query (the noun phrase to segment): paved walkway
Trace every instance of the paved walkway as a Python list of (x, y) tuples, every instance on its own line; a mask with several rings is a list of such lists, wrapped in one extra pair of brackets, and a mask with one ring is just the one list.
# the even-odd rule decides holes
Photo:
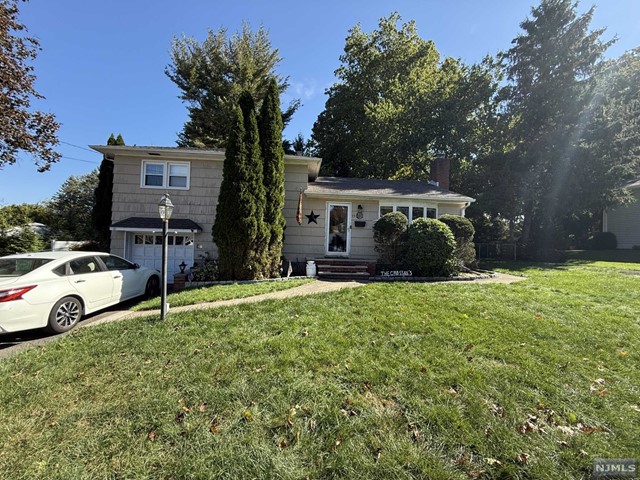
[[(347, 288), (356, 288), (370, 283), (365, 281), (329, 281), (317, 280), (300, 286), (284, 290), (249, 297), (190, 305), (171, 308), (170, 312), (174, 314), (179, 312), (224, 307), (247, 303), (254, 303), (272, 299), (284, 299), (299, 296), (311, 295), (331, 292)], [(0, 359), (4, 358), (33, 347), (43, 345), (65, 334), (51, 336), (36, 330), (0, 336)], [(128, 310), (112, 310), (94, 315), (80, 323), (79, 328), (84, 328), (105, 323), (126, 319), (160, 314), (160, 310), (133, 311)], [(489, 278), (478, 279), (463, 283), (511, 283), (523, 280), (527, 277), (497, 273)], [(454, 285), (460, 285), (461, 282), (445, 282)]]

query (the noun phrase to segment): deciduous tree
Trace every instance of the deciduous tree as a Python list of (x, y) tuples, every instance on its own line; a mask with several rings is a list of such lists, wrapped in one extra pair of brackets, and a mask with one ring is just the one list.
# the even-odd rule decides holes
[(377, 30), (366, 34), (358, 24), (350, 31), (341, 60), (342, 64), (335, 73), (339, 81), (327, 90), (328, 99), (313, 128), (313, 139), (317, 145), (318, 155), (323, 158), (323, 173), (339, 176), (390, 178), (424, 178), (428, 176), (428, 160), (442, 151), (453, 159), (465, 158), (477, 153), (478, 144), (475, 140), (483, 124), (482, 120), (497, 88), (496, 68), (489, 59), (481, 65), (468, 66), (452, 58), (442, 60), (433, 42), (420, 38), (413, 20), (397, 27), (401, 17), (394, 13), (390, 17), (381, 19)]
[(31, 100), (45, 98), (36, 91), (34, 84), (36, 78), (31, 63), (36, 57), (41, 45), (36, 38), (28, 35), (26, 27), (18, 19), (19, 12), (16, 0), (0, 0), (0, 169), (16, 162), (18, 153), (22, 151), (31, 154), (35, 161), (38, 171), (42, 172), (48, 170), (51, 164), (59, 161), (60, 155), (52, 148), (59, 143), (56, 134), (59, 126), (53, 114), (31, 110)]

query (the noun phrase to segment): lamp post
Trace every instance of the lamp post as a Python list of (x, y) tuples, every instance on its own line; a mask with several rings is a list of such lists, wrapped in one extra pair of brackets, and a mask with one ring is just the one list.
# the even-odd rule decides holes
[(174, 206), (169, 197), (167, 192), (162, 198), (158, 204), (158, 211), (163, 223), (162, 232), (162, 267), (161, 302), (161, 320), (164, 320), (167, 312), (167, 305), (166, 301), (167, 293), (167, 251), (168, 247), (167, 245), (168, 223), (173, 211)]

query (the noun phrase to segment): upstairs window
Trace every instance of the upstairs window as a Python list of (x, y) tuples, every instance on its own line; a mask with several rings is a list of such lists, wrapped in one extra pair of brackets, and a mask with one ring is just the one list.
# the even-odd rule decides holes
[(189, 184), (190, 164), (187, 162), (143, 162), (142, 171), (141, 187), (146, 188), (179, 189), (189, 189)]

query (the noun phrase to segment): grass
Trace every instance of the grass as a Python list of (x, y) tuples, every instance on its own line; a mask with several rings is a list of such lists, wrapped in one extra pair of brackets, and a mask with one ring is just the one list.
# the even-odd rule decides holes
[(0, 362), (0, 470), (17, 479), (170, 479), (246, 478), (451, 479), (589, 479), (594, 458), (637, 458), (640, 433), (640, 324), (640, 293), (637, 266), (583, 262), (560, 265), (500, 264), (500, 269), (526, 274), (529, 279), (513, 284), (375, 284), (330, 294), (175, 315), (161, 324), (156, 316), (82, 329), (57, 341)]
[[(292, 279), (288, 280), (260, 282), (240, 284), (236, 283), (225, 285), (217, 285), (194, 288), (190, 288), (167, 295), (167, 302), (174, 307), (207, 302), (211, 302), (241, 298), (289, 289), (306, 284), (315, 280), (311, 279)], [(137, 311), (160, 309), (160, 298), (156, 297), (142, 302), (134, 306), (132, 310)]]

